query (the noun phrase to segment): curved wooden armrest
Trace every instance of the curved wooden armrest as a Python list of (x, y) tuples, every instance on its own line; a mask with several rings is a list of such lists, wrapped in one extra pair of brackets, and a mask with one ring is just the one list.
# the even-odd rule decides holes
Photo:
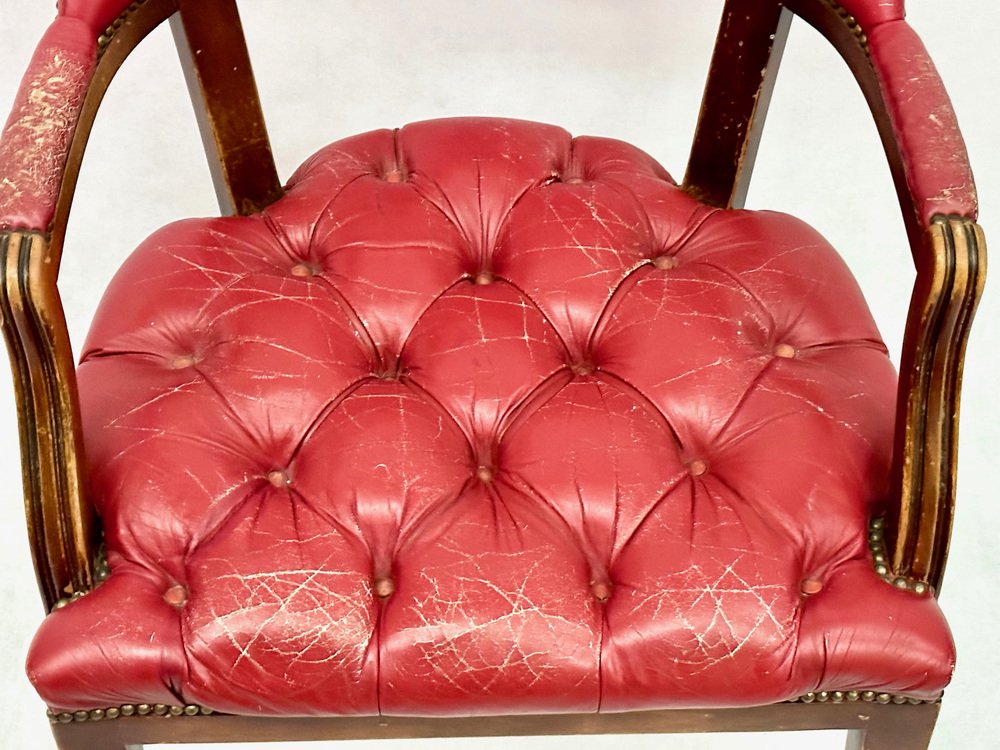
[(965, 145), (949, 97), (922, 42), (903, 17), (901, 1), (877, 14), (870, 10), (881, 4), (850, 1), (869, 13), (867, 28), (833, 0), (787, 0), (786, 5), (816, 28), (838, 49), (859, 82), (876, 122), (893, 177), (917, 273), (901, 352), (894, 458), (886, 526), (889, 561), (894, 575), (923, 581), (940, 591), (950, 540), (954, 512), (962, 367), (970, 328), (986, 277), (986, 242), (976, 222), (978, 211), (976, 188)]
[(26, 518), (38, 582), (46, 608), (93, 585), (95, 566), (94, 512), (84, 490), (85, 465), (73, 356), (57, 283), (63, 239), (81, 162), (95, 116), (108, 85), (127, 55), (149, 32), (176, 10), (172, 0), (145, 0), (117, 22), (115, 35), (98, 35), (84, 20), (62, 15), (54, 21), (35, 50), (0, 142), (0, 258), (3, 262), (4, 282), (0, 291), (0, 320), (12, 365), (19, 422)]
[(975, 221), (978, 209), (975, 186), (961, 134), (949, 98), (921, 41), (903, 18), (902, 1), (841, 0), (846, 8), (832, 0), (727, 0), (684, 187), (703, 201), (720, 206), (741, 207), (745, 198), (767, 106), (792, 14), (799, 15), (820, 31), (838, 49), (859, 82), (876, 122), (893, 176), (917, 272), (902, 351), (892, 485), (885, 532), (893, 575), (924, 581), (939, 590), (948, 548), (953, 513), (961, 375), (968, 330), (986, 278), (986, 243)]
[[(128, 55), (148, 33), (179, 10), (184, 17), (180, 37), (189, 26), (200, 46), (210, 34), (214, 47), (201, 56), (201, 46), (188, 49), (189, 82), (206, 100), (205, 112), (199, 111), (207, 148), (214, 157), (213, 172), (223, 208), (250, 214), (278, 197), (280, 191), (234, 0), (192, 3), (175, 0), (61, 0), (59, 14), (36, 49), (0, 141), (0, 257), (6, 275), (0, 293), (0, 320), (12, 362), (19, 419), (26, 512), (38, 582), (47, 608), (92, 586), (94, 577), (94, 511), (84, 491), (84, 458), (73, 356), (56, 283), (65, 231), (85, 147), (97, 112), (109, 84)], [(240, 128), (230, 126), (238, 118)]]

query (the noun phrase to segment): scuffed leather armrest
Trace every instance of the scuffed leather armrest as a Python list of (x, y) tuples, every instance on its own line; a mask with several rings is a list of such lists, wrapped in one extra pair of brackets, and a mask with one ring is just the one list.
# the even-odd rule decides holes
[(926, 246), (926, 234), (936, 216), (958, 216), (975, 221), (978, 211), (976, 189), (965, 145), (949, 96), (923, 43), (905, 19), (901, 0), (844, 0), (844, 6), (832, 0), (786, 0), (786, 7), (818, 29), (834, 46), (852, 69), (873, 113), (893, 176), (914, 256)]
[[(791, 0), (786, 4), (830, 36), (830, 21), (821, 20), (822, 14), (831, 19), (835, 13), (854, 37), (857, 45), (867, 56), (877, 84), (877, 94), (889, 118), (916, 221), (924, 228), (929, 227), (937, 215), (955, 215), (975, 220), (978, 208), (975, 186), (965, 146), (948, 94), (922, 41), (906, 20), (903, 0)], [(847, 46), (831, 38), (853, 67), (857, 64)], [(870, 102), (875, 92), (866, 91)]]
[(903, 586), (908, 579), (924, 581), (939, 591), (947, 557), (955, 505), (960, 397), (963, 363), (971, 323), (983, 289), (986, 270), (986, 243), (977, 222), (978, 206), (975, 185), (964, 142), (948, 94), (922, 42), (904, 18), (902, 0), (844, 0), (845, 7), (832, 0), (786, 0), (786, 6), (822, 32), (851, 67), (875, 118), (894, 180), (917, 273), (906, 326), (901, 357), (891, 495), (885, 512), (890, 571)]
[(913, 210), (922, 227), (928, 227), (937, 215), (955, 215), (974, 220), (978, 214), (978, 204), (975, 184), (966, 149), (951, 102), (935, 67), (921, 40), (904, 19), (878, 25), (867, 34), (871, 60), (892, 125)]
[(54, 217), (70, 148), (96, 64), (96, 41), (87, 25), (76, 19), (60, 17), (53, 22), (39, 43), (23, 78), (10, 115), (0, 137), (0, 230), (20, 229), (47, 232)]

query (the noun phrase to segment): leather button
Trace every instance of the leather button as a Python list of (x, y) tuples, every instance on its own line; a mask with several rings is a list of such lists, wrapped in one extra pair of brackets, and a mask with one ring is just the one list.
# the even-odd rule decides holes
[(605, 581), (596, 581), (591, 584), (591, 590), (594, 597), (598, 602), (603, 603), (608, 601), (612, 592), (612, 583)]
[(692, 461), (688, 465), (688, 471), (693, 476), (701, 476), (707, 473), (708, 469), (708, 464), (705, 460), (697, 459)]
[(776, 346), (774, 350), (774, 356), (782, 358), (795, 358), (797, 354), (797, 350), (792, 346), (785, 343), (781, 343)]
[(291, 274), (298, 277), (307, 277), (316, 275), (317, 269), (309, 263), (296, 263), (290, 270)]
[(597, 368), (593, 363), (584, 361), (584, 362), (573, 363), (570, 368), (573, 373), (578, 376), (587, 376), (593, 374)]
[(478, 479), (484, 483), (489, 483), (493, 481), (494, 476), (494, 472), (492, 468), (487, 466), (479, 466), (476, 470), (476, 475)]
[(800, 587), (801, 593), (805, 596), (810, 596), (819, 593), (823, 588), (823, 582), (817, 578), (813, 577), (810, 577), (803, 580)]
[(479, 271), (474, 278), (474, 282), (478, 285), (487, 285), (493, 283), (495, 279), (494, 275), (488, 271)]
[(175, 584), (166, 590), (163, 595), (163, 599), (167, 604), (176, 608), (181, 608), (186, 605), (188, 598), (188, 592), (185, 586), (181, 584)]
[(169, 365), (171, 369), (184, 369), (192, 366), (200, 360), (195, 355), (181, 355), (171, 359)]
[(401, 170), (397, 169), (389, 170), (384, 174), (383, 178), (386, 182), (396, 184), (401, 183), (405, 180), (405, 176)]
[(666, 255), (660, 255), (652, 259), (652, 263), (657, 269), (664, 270), (668, 270), (676, 268), (679, 264), (677, 257)]
[(377, 597), (382, 599), (386, 599), (394, 593), (395, 587), (394, 580), (390, 577), (382, 577), (374, 580), (374, 591)]
[(276, 469), (269, 472), (267, 476), (269, 482), (276, 488), (284, 488), (291, 484), (291, 478), (285, 470)]

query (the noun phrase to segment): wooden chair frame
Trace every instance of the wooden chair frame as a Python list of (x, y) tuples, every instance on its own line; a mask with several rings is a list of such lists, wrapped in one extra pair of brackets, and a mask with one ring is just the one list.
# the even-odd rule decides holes
[[(903, 345), (891, 494), (884, 519), (876, 522), (876, 542), (884, 531), (886, 553), (875, 548), (876, 568), (894, 585), (919, 591), (940, 589), (953, 516), (959, 395), (966, 340), (985, 276), (985, 241), (973, 215), (919, 216), (885, 93), (870, 55), (864, 29), (832, 0), (727, 0), (710, 72), (684, 186), (693, 195), (714, 206), (740, 207), (745, 198), (769, 99), (792, 15), (800, 16), (820, 31), (842, 55), (862, 88), (879, 129), (899, 197), (917, 273)], [(68, 140), (48, 225), (0, 228), (0, 257), (5, 277), (0, 289), (0, 318), (13, 367), (19, 419), (27, 523), (39, 585), (47, 609), (84, 594), (99, 582), (99, 525), (83, 488), (85, 462), (72, 353), (56, 282), (68, 216), (86, 143), (106, 88), (126, 57), (152, 29), (170, 18), (194, 101), (222, 212), (245, 215), (260, 210), (282, 195), (234, 0), (142, 0), (134, 2), (95, 42), (99, 54)], [(52, 716), (54, 734), (61, 750), (142, 748), (143, 743), (624, 733), (847, 729), (849, 750), (926, 749), (940, 706), (870, 691), (810, 694), (796, 702), (741, 709), (648, 711), (606, 715), (506, 716), (469, 719), (363, 718), (265, 718), (213, 715), (197, 707), (124, 706)]]

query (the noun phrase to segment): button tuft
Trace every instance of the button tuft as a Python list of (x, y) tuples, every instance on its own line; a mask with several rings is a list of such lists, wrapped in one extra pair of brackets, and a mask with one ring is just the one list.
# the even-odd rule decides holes
[(817, 594), (822, 590), (824, 585), (822, 581), (814, 577), (810, 577), (803, 580), (800, 587), (801, 593), (805, 596), (811, 596)]
[(797, 350), (792, 346), (786, 343), (781, 343), (776, 346), (774, 350), (774, 355), (781, 358), (795, 358), (797, 354)]
[(605, 581), (596, 581), (591, 584), (591, 590), (594, 597), (598, 602), (603, 603), (608, 601), (612, 592), (612, 583)]
[(493, 481), (494, 476), (494, 472), (492, 468), (488, 466), (483, 465), (476, 468), (476, 475), (478, 479), (484, 483), (489, 483)]
[(291, 484), (291, 479), (287, 471), (280, 469), (271, 470), (267, 475), (268, 480), (275, 488), (284, 488)]
[(477, 285), (487, 285), (492, 284), (495, 280), (494, 276), (491, 272), (483, 270), (476, 274), (474, 280)]
[(193, 355), (182, 355), (172, 358), (169, 362), (170, 369), (183, 369), (191, 367), (199, 361), (199, 358)]
[(382, 599), (386, 599), (394, 593), (395, 587), (394, 580), (390, 577), (380, 577), (374, 581), (374, 591), (377, 596)]
[(688, 471), (693, 476), (701, 476), (707, 473), (708, 469), (708, 463), (701, 459), (695, 459), (688, 464)]
[(660, 255), (652, 259), (652, 263), (657, 269), (664, 270), (668, 270), (676, 268), (679, 264), (679, 260), (674, 256), (667, 255)]
[(316, 268), (310, 264), (306, 263), (298, 263), (293, 265), (290, 271), (293, 276), (302, 277), (306, 277), (315, 276), (317, 272)]
[(164, 601), (169, 605), (179, 609), (186, 605), (188, 598), (188, 591), (184, 585), (180, 584), (175, 584), (167, 589), (163, 595)]
[(396, 184), (401, 183), (405, 180), (405, 176), (400, 169), (393, 169), (388, 171), (384, 175), (384, 180), (389, 183)]

